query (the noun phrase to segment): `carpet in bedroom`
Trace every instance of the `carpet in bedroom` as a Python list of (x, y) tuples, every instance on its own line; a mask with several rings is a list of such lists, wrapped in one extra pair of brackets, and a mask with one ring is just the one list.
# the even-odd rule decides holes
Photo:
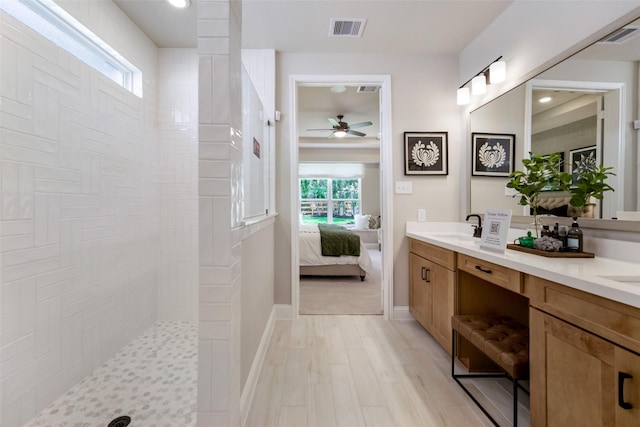
[(374, 267), (372, 272), (368, 272), (364, 282), (357, 276), (349, 277), (336, 277), (306, 276), (300, 277), (300, 314), (308, 315), (347, 314), (357, 315), (372, 314), (382, 314), (381, 297), (381, 276), (380, 272), (381, 258), (381, 252), (376, 249), (368, 249)]

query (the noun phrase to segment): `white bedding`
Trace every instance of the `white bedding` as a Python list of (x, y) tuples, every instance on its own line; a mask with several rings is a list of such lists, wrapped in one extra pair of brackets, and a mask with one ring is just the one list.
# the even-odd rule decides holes
[(320, 235), (318, 225), (300, 225), (299, 242), (299, 250), (300, 266), (307, 266), (331, 265), (340, 264), (359, 264), (361, 268), (367, 272), (371, 272), (372, 262), (364, 243), (360, 239), (360, 256), (347, 256), (333, 257), (322, 256), (321, 252)]

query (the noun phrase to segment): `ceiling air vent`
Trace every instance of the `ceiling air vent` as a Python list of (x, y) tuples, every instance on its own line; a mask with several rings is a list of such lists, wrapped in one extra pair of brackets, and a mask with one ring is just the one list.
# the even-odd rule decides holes
[(636, 26), (626, 26), (610, 34), (599, 41), (598, 43), (613, 44), (622, 44), (640, 34), (640, 27)]
[(357, 93), (375, 93), (379, 88), (379, 86), (358, 86), (356, 90)]
[(330, 23), (329, 36), (342, 37), (361, 37), (367, 19), (339, 18), (331, 18)]

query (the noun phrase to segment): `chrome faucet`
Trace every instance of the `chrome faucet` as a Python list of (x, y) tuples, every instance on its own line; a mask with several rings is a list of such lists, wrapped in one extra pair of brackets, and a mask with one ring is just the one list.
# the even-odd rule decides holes
[(470, 214), (466, 216), (466, 221), (469, 221), (470, 218), (474, 217), (478, 219), (478, 225), (473, 225), (474, 229), (473, 233), (473, 237), (481, 237), (482, 231), (482, 221), (480, 215), (476, 214)]

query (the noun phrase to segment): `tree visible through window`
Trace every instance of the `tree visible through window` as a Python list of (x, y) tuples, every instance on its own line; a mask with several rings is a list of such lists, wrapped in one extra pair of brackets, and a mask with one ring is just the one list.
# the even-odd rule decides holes
[(355, 215), (360, 213), (361, 192), (360, 187), (360, 179), (342, 179), (311, 178), (307, 179), (300, 179), (300, 204), (302, 223), (307, 224), (324, 223), (347, 224), (353, 224)]

